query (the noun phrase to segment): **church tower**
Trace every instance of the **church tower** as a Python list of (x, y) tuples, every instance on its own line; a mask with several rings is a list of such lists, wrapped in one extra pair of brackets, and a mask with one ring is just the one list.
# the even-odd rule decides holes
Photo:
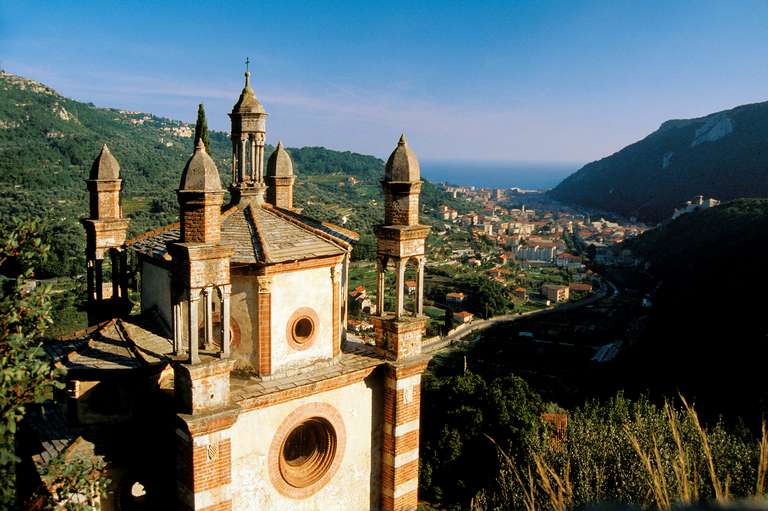
[(293, 209), (293, 186), (295, 179), (293, 169), (293, 164), (290, 156), (283, 146), (282, 142), (278, 142), (277, 147), (270, 157), (267, 166), (266, 178), (267, 190), (267, 202), (279, 208), (286, 209)]
[[(378, 269), (376, 314), (373, 318), (377, 348), (390, 362), (385, 373), (384, 398), (384, 428), (382, 474), (382, 508), (389, 511), (400, 510), (416, 510), (418, 501), (418, 444), (420, 404), (420, 377), (427, 364), (421, 354), (422, 334), (426, 325), (423, 315), (423, 282), (425, 263), (425, 241), (430, 228), (419, 224), (419, 200), (421, 185), (419, 162), (402, 134), (397, 146), (387, 161), (382, 185), (385, 197), (385, 223), (376, 227)], [(406, 267), (415, 267), (417, 284), (415, 300), (410, 314), (406, 314), (404, 292)], [(394, 311), (386, 311), (385, 288), (386, 272), (391, 263), (394, 267), (396, 282)]]
[[(89, 323), (93, 324), (107, 316), (113, 317), (116, 309), (121, 312), (128, 307), (126, 272), (126, 254), (123, 248), (125, 242), (129, 220), (123, 218), (121, 200), (123, 181), (120, 176), (120, 165), (105, 143), (90, 170), (89, 177), (86, 181), (89, 192), (90, 209), (88, 218), (82, 220), (87, 235), (87, 291)], [(104, 261), (108, 258), (111, 271), (111, 286), (104, 283)]]
[(231, 192), (234, 204), (246, 204), (252, 202), (259, 204), (263, 203), (266, 186), (264, 179), (264, 152), (267, 114), (263, 106), (256, 97), (250, 83), (250, 72), (246, 66), (245, 85), (238, 100), (229, 116), (231, 120), (232, 160), (233, 175)]
[[(200, 336), (199, 326), (202, 315), (204, 348), (210, 352), (215, 347), (225, 359), (229, 354), (229, 328), (230, 262), (231, 250), (221, 245), (221, 210), (224, 194), (218, 171), (212, 158), (207, 154), (203, 141), (199, 140), (193, 154), (185, 166), (177, 194), (180, 207), (180, 241), (171, 245), (171, 254), (176, 266), (173, 307), (173, 325), (174, 351), (181, 354), (185, 346), (189, 362), (193, 364), (200, 362), (199, 349)], [(221, 302), (221, 324), (218, 339), (214, 339), (214, 298)], [(201, 298), (204, 306), (200, 306)]]

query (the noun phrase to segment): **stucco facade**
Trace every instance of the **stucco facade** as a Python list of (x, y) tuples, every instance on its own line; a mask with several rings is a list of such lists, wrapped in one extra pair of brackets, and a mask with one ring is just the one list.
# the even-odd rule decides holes
[[(378, 509), (380, 498), (381, 443), (382, 433), (382, 379), (373, 377), (345, 387), (273, 406), (242, 413), (232, 428), (232, 509), (253, 511), (265, 509), (299, 511)], [(294, 410), (319, 403), (326, 404), (339, 412), (345, 433), (343, 456), (333, 478), (314, 494), (298, 499), (281, 494), (271, 482), (270, 465), (270, 448), (281, 425)]]

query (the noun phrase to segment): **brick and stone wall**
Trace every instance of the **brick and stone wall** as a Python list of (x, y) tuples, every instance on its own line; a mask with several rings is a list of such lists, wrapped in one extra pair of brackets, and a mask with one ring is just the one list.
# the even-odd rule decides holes
[(385, 377), (384, 388), (384, 423), (382, 469), (382, 509), (386, 511), (415, 511), (418, 503), (418, 469), (420, 410), (420, 392), (421, 374), (425, 367), (425, 363), (417, 363), (410, 366), (402, 367), (389, 366)]

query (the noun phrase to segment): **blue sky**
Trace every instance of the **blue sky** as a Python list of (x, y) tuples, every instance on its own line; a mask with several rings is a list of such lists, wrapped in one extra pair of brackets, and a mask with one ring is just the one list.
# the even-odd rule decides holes
[(584, 162), (606, 156), (651, 132), (667, 119), (699, 116), (741, 104), (768, 100), (768, 0), (627, 1), (383, 2), (235, 2), (93, 2), (0, 1), (0, 64), (7, 70), (45, 82), (67, 96), (105, 106), (139, 110), (193, 122), (198, 101), (205, 102), (210, 127), (228, 129), (227, 114), (242, 88), (243, 60), (250, 56), (255, 90), (269, 112), (268, 141), (282, 140), (289, 146), (316, 145), (386, 156), (403, 130), (422, 160), (548, 161)]

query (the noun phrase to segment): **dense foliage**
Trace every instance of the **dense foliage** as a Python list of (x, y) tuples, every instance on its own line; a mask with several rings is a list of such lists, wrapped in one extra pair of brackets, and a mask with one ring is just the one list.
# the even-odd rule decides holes
[(642, 220), (659, 221), (669, 218), (675, 208), (679, 208), (697, 194), (727, 200), (743, 197), (768, 197), (768, 102), (741, 106), (695, 119), (666, 121), (659, 129), (640, 141), (626, 147), (612, 155), (589, 164), (567, 178), (549, 193), (553, 198), (593, 208), (611, 211), (627, 216), (636, 216)]
[[(765, 301), (760, 290), (768, 287), (768, 274), (763, 269), (766, 259), (763, 247), (768, 246), (768, 199), (742, 199), (711, 209), (684, 215), (656, 230), (648, 232), (626, 245), (649, 262), (649, 270), (658, 287), (650, 292), (654, 306), (648, 311), (647, 326), (642, 341), (623, 358), (623, 370), (628, 385), (668, 395), (681, 388), (687, 396), (695, 397), (703, 412), (711, 410), (735, 417), (743, 417), (755, 428), (761, 415), (768, 412), (768, 397), (762, 376), (768, 349), (768, 324), (764, 321)], [(654, 367), (654, 378), (648, 378), (647, 367)]]
[[(429, 267), (429, 274), (449, 277), (451, 281), (451, 289), (461, 289), (466, 297), (460, 308), (484, 318), (501, 315), (509, 312), (514, 308), (509, 289), (503, 286), (500, 282), (490, 279), (484, 274), (457, 271), (452, 268), (440, 267)], [(436, 303), (444, 304), (446, 287), (432, 284), (427, 292), (427, 297)]]
[(541, 398), (520, 378), (512, 375), (487, 381), (479, 375), (467, 372), (456, 376), (435, 377), (426, 373), (422, 386), (423, 403), (421, 433), (420, 480), (423, 498), (446, 505), (453, 509), (465, 509), (476, 493), (493, 482), (498, 475), (497, 444), (517, 458), (526, 460), (528, 451), (540, 442), (543, 430), (540, 418), (543, 408)]

